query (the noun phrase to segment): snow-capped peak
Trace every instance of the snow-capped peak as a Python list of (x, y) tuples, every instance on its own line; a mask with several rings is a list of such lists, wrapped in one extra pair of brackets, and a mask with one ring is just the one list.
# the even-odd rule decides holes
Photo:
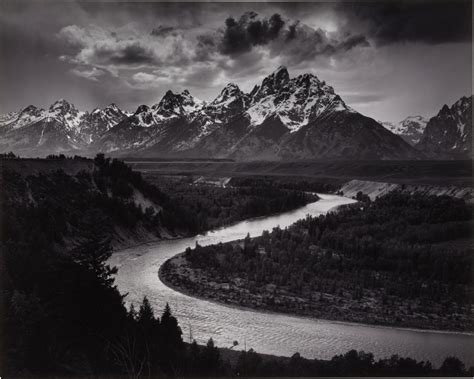
[(169, 90), (168, 90), (163, 97), (159, 103), (152, 106), (152, 110), (158, 115), (162, 117), (166, 117), (187, 116), (192, 113), (202, 108), (205, 104), (205, 102), (192, 96), (188, 90), (184, 90), (181, 94), (176, 94)]
[(135, 110), (135, 115), (140, 113), (147, 112), (150, 110), (150, 107), (146, 105), (141, 104), (143, 105), (138, 106), (136, 112)]
[(282, 122), (292, 132), (298, 131), (301, 127), (315, 120), (323, 113), (346, 111), (353, 112), (335, 92), (333, 88), (322, 81), (312, 74), (304, 74), (291, 79), (286, 68), (282, 66), (264, 79), (260, 87), (254, 89), (251, 94), (252, 100), (251, 106), (246, 112), (254, 126), (259, 125), (270, 116), (278, 117)]
[(270, 74), (270, 76), (279, 77), (288, 77), (289, 79), (289, 74), (286, 66), (280, 65), (275, 71)]
[(395, 134), (400, 136), (408, 142), (413, 145), (418, 143), (424, 131), (429, 120), (423, 116), (418, 115), (414, 116), (408, 116), (403, 120), (397, 123), (385, 122), (378, 122), (382, 125), (388, 130)]
[(21, 110), (21, 113), (35, 114), (36, 113), (40, 111), (42, 111), (36, 107), (37, 106), (31, 105), (30, 105)]
[(205, 102), (191, 95), (189, 91), (186, 88), (181, 94), (181, 103), (183, 108), (185, 112), (190, 113), (198, 110), (202, 108), (205, 104)]
[(263, 79), (262, 84), (258, 88), (252, 95), (252, 101), (256, 102), (266, 97), (267, 96), (272, 95), (281, 90), (290, 80), (288, 71), (285, 66), (280, 66), (279, 68)]
[(124, 112), (114, 103), (112, 103), (108, 105), (103, 109), (111, 109), (109, 110)]
[(31, 124), (40, 120), (45, 117), (45, 113), (44, 109), (40, 109), (33, 105), (29, 105), (18, 112), (12, 112), (7, 115), (3, 116), (0, 121), (0, 125), (4, 126), (8, 126), (14, 129), (18, 129), (24, 126)]
[(473, 96), (469, 97), (465, 96), (463, 96), (456, 102), (453, 105), (454, 108), (458, 108), (463, 111), (469, 107), (472, 103)]
[(210, 104), (210, 106), (217, 107), (222, 107), (226, 108), (233, 104), (237, 101), (241, 100), (245, 95), (235, 83), (229, 83), (223, 88), (221, 92)]
[(49, 107), (49, 111), (64, 110), (75, 109), (74, 105), (73, 105), (66, 100), (64, 99), (60, 99), (56, 101)]
[(69, 129), (77, 129), (80, 125), (82, 120), (87, 114), (86, 112), (78, 111), (75, 106), (64, 99), (59, 99), (50, 106), (48, 111), (44, 116), (49, 119), (54, 118), (61, 122)]
[(178, 95), (174, 94), (171, 90), (168, 90), (158, 104), (153, 105), (152, 108), (155, 112), (162, 115), (166, 117), (181, 115), (183, 111), (182, 105)]

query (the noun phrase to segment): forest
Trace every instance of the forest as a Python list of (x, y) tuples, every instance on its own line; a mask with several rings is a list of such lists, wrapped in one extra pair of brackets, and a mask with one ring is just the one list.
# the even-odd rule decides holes
[(275, 179), (231, 178), (226, 187), (209, 184), (197, 184), (195, 176), (164, 176), (151, 173), (145, 173), (144, 178), (172, 196), (174, 202), (178, 203), (187, 210), (186, 218), (196, 226), (196, 231), (203, 231), (230, 224), (239, 221), (250, 218), (288, 211), (318, 200), (317, 195), (307, 192), (314, 188), (322, 189), (331, 187), (321, 184), (309, 184), (305, 182), (286, 182)]
[(254, 239), (247, 238), (243, 241), (189, 249), (184, 254), (185, 261), (178, 257), (167, 262), (160, 273), (165, 280), (189, 293), (237, 305), (307, 315), (320, 318), (412, 327), (466, 331), (472, 329), (472, 298), (473, 294), (471, 233), (472, 229), (472, 206), (459, 199), (442, 196), (409, 195), (400, 193), (391, 193), (372, 201), (359, 193), (359, 203), (342, 207), (338, 211), (317, 217), (309, 217), (284, 230), (277, 228)]
[[(82, 172), (72, 175), (61, 171), (32, 175), (3, 168), (0, 177), (1, 190), (0, 203), (0, 273), (2, 293), (0, 327), (0, 374), (6, 377), (117, 377), (137, 378), (191, 376), (294, 375), (386, 375), (406, 373), (412, 375), (472, 375), (472, 369), (468, 370), (458, 359), (448, 356), (440, 368), (433, 368), (430, 363), (397, 357), (376, 361), (370, 353), (351, 351), (327, 361), (301, 358), (297, 353), (290, 359), (264, 359), (252, 350), (239, 353), (236, 360), (231, 361), (209, 340), (206, 346), (184, 343), (179, 323), (168, 305), (162, 310), (154, 310), (146, 297), (138, 306), (127, 309), (124, 304), (125, 295), (118, 292), (113, 277), (117, 269), (106, 264), (111, 254), (110, 233), (117, 223), (123, 227), (154, 227), (157, 223), (170, 229), (191, 230), (194, 226), (182, 218), (185, 209), (174, 203), (166, 193), (159, 191), (122, 163), (98, 156), (95, 161), (96, 169), (92, 172)], [(159, 216), (143, 209), (132, 201), (132, 192), (137, 190), (158, 202), (166, 212)]]

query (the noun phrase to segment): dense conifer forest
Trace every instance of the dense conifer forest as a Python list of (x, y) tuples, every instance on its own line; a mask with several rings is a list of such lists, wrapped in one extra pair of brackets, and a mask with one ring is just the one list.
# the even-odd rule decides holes
[[(296, 354), (291, 358), (264, 358), (252, 351), (242, 352), (232, 361), (209, 340), (206, 346), (199, 346), (195, 343), (185, 344), (177, 321), (168, 305), (162, 310), (153, 309), (146, 297), (138, 306), (127, 309), (124, 305), (124, 294), (120, 294), (114, 284), (113, 275), (117, 270), (106, 263), (111, 253), (110, 234), (117, 224), (125, 228), (141, 227), (146, 228), (165, 227), (169, 230), (191, 232), (196, 226), (183, 217), (185, 208), (173, 202), (170, 196), (147, 183), (124, 164), (98, 156), (95, 161), (96, 170), (71, 175), (61, 171), (33, 175), (2, 169), (1, 176), (0, 278), (2, 290), (0, 328), (1, 375), (7, 377), (50, 377), (54, 376), (146, 378), (150, 377), (271, 375), (277, 376), (350, 375), (465, 375), (471, 374), (460, 361), (453, 357), (448, 358), (438, 370), (427, 363), (399, 357), (376, 361), (371, 354), (352, 351), (328, 361), (305, 359)], [(160, 212), (148, 210), (135, 202), (136, 190), (162, 206)]]
[(180, 256), (169, 261), (162, 269), (162, 276), (172, 284), (190, 293), (234, 304), (307, 315), (321, 318), (436, 329), (472, 330), (472, 248), (470, 240), (472, 228), (472, 207), (462, 200), (444, 197), (391, 193), (372, 202), (365, 196), (358, 194), (359, 202), (323, 216), (307, 218), (284, 230), (277, 228), (254, 239), (247, 238), (240, 242), (188, 249), (184, 255), (185, 261)]
[(173, 196), (174, 201), (180, 204), (184, 208), (188, 210), (186, 217), (194, 223), (197, 231), (209, 230), (217, 227), (234, 223), (241, 220), (292, 210), (319, 199), (316, 195), (308, 192), (317, 188), (319, 192), (326, 192), (331, 186), (319, 183), (311, 184), (303, 181), (289, 182), (268, 179), (238, 178), (232, 178), (225, 186), (206, 183), (196, 183), (196, 176), (164, 176), (145, 173), (144, 177), (151, 183), (155, 184), (165, 191)]

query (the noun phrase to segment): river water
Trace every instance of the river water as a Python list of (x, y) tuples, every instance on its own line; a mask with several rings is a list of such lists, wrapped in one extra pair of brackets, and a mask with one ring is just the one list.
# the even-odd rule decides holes
[(261, 353), (289, 356), (298, 351), (303, 357), (328, 359), (336, 355), (355, 349), (374, 353), (376, 358), (388, 357), (394, 354), (411, 357), (420, 360), (429, 360), (435, 365), (439, 365), (446, 356), (455, 355), (465, 362), (467, 366), (474, 365), (474, 335), (455, 333), (422, 331), (329, 321), (235, 308), (191, 297), (178, 292), (164, 285), (158, 278), (159, 267), (168, 259), (190, 247), (194, 247), (197, 241), (201, 246), (245, 238), (248, 232), (251, 236), (258, 236), (265, 230), (270, 230), (275, 226), (285, 227), (306, 216), (322, 214), (340, 205), (351, 203), (354, 200), (334, 195), (320, 195), (321, 200), (290, 212), (241, 222), (194, 237), (156, 242), (114, 252), (108, 263), (119, 268), (115, 281), (122, 295), (127, 293), (126, 301), (137, 304), (146, 295), (154, 308), (156, 314), (160, 315), (167, 301), (170, 305), (173, 313), (178, 319), (186, 341), (191, 337), (203, 345), (211, 336), (219, 347), (230, 347), (235, 339), (241, 349), (253, 349)]

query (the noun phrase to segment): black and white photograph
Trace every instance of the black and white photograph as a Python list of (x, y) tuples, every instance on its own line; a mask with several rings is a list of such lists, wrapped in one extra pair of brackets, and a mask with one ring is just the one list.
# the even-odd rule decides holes
[(472, 143), (473, 95), (473, 5), (471, 0), (267, 1), (0, 0), (0, 378), (126, 379), (232, 377), (474, 377), (474, 193)]

